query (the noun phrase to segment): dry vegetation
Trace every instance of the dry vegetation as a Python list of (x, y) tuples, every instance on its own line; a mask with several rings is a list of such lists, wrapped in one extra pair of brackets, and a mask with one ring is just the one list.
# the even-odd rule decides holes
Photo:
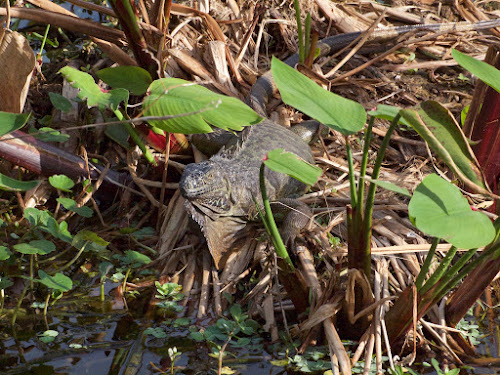
[[(185, 295), (186, 315), (219, 316), (228, 306), (222, 292), (233, 294), (234, 301), (247, 306), (251, 316), (262, 321), (273, 341), (278, 339), (278, 327), (288, 326), (291, 335), (302, 339), (303, 347), (327, 341), (335, 368), (347, 369), (361, 357), (368, 367), (374, 352), (380, 367), (382, 352), (392, 350), (384, 337), (384, 313), (391, 300), (409, 285), (419, 272), (423, 254), (430, 246), (427, 239), (412, 226), (407, 215), (407, 199), (380, 189), (376, 196), (372, 242), (373, 262), (373, 282), (368, 282), (354, 271), (346, 274), (346, 245), (345, 206), (349, 201), (349, 186), (344, 137), (332, 131), (312, 146), (317, 163), (324, 170), (321, 178), (301, 199), (311, 206), (316, 217), (299, 242), (295, 260), (311, 290), (310, 312), (307, 317), (297, 317), (278, 280), (276, 260), (261, 226), (255, 224), (254, 233), (228, 260), (223, 270), (216, 270), (203, 238), (196, 226), (190, 223), (177, 184), (184, 165), (192, 160), (190, 150), (171, 149), (167, 170), (156, 170), (146, 165), (136, 152), (127, 152), (103, 137), (96, 128), (92, 133), (82, 130), (68, 151), (79, 155), (83, 144), (89, 157), (100, 156), (113, 170), (125, 165), (137, 186), (133, 189), (124, 189), (113, 203), (101, 208), (93, 201), (102, 221), (92, 229), (105, 239), (112, 240), (114, 229), (108, 225), (154, 226), (159, 234), (144, 245), (157, 246), (158, 255), (153, 267), (159, 271), (162, 279), (182, 284)], [(169, 75), (201, 83), (216, 91), (244, 99), (250, 87), (270, 66), (270, 56), (285, 58), (297, 51), (295, 14), (292, 1), (196, 1), (197, 9), (210, 14), (213, 18), (181, 6), (173, 7), (166, 35), (162, 24), (144, 26), (146, 40), (150, 46), (164, 45), (155, 53)], [(441, 102), (457, 117), (472, 98), (473, 79), (459, 68), (449, 54), (452, 47), (481, 59), (489, 45), (498, 42), (498, 31), (432, 34), (416, 38), (406, 35), (387, 43), (358, 45), (357, 52), (345, 61), (341, 60), (349, 51), (319, 59), (309, 73), (318, 82), (341, 96), (358, 101), (368, 110), (382, 103), (409, 108), (429, 98)], [(445, 166), (435, 159), (423, 141), (412, 130), (400, 128), (393, 136), (380, 177), (412, 191), (427, 173), (436, 172), (451, 178)], [(499, 16), (494, 3), (473, 4), (469, 1), (396, 1), (386, 10), (377, 26), (387, 26), (479, 20)], [(320, 37), (368, 29), (382, 15), (382, 6), (368, 1), (339, 3), (321, 0), (301, 1), (302, 15), (311, 12), (313, 28)], [(436, 307), (423, 318), (417, 330), (408, 335), (404, 364), (415, 360), (413, 340), (425, 351), (429, 351), (423, 332), (439, 344), (439, 352), (460, 363), (459, 358), (447, 343), (442, 330), (443, 310)], [(69, 61), (55, 59), (45, 71), (46, 83), (39, 74), (29, 92), (28, 103), (40, 119), (51, 108), (45, 97), (49, 91), (61, 92), (55, 72)], [(287, 107), (275, 96), (268, 105), (268, 117), (285, 126), (302, 121), (304, 116)], [(128, 58), (108, 50), (109, 59), (87, 54), (91, 72)], [(377, 120), (373, 130), (376, 136), (371, 151), (373, 160), (387, 127), (386, 123)], [(360, 339), (357, 349), (349, 360), (340, 340), (346, 336)], [(362, 286), (364, 303), (371, 306), (368, 311), (356, 312), (354, 286)], [(95, 33), (91, 36), (100, 47), (124, 35)], [(75, 111), (73, 118), (56, 120), (55, 129), (67, 123), (83, 123), (82, 114)], [(362, 149), (361, 141), (353, 139), (354, 157), (359, 162)], [(146, 9), (155, 8), (140, 1), (143, 22), (149, 23)], [(26, 203), (44, 201), (44, 191), (38, 201), (18, 198)], [(38, 6), (48, 9), (48, 2), (36, 1)], [(182, 143), (184, 138), (178, 135), (171, 140)], [(10, 15), (16, 17), (20, 11), (13, 8)], [(194, 161), (204, 157), (195, 152)], [(446, 251), (448, 245), (440, 245), (439, 250)], [(93, 122), (100, 122), (97, 112)], [(182, 2), (190, 8), (193, 2)]]

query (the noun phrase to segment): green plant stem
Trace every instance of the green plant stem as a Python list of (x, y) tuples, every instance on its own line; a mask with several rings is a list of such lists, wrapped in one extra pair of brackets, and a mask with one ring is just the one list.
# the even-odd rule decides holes
[[(440, 284), (441, 284), (433, 293), (436, 297), (443, 296), (449, 292), (465, 275), (460, 272), (461, 270), (477, 251), (477, 249), (471, 249), (463, 255), (460, 258), (446, 273), (442, 279), (441, 277)], [(457, 278), (458, 275), (462, 275), (463, 277)], [(438, 298), (441, 299), (442, 297)]]
[(445, 256), (440, 263), (438, 267), (423, 286), (422, 285), (421, 292), (422, 294), (426, 292), (430, 289), (442, 278), (456, 253), (458, 249), (453, 245), (448, 251)]
[(35, 254), (31, 254), (30, 257), (29, 269), (30, 271), (30, 288), (33, 292), (34, 288), (34, 281), (33, 283), (34, 277), (34, 258)]
[(265, 178), (264, 174), (265, 170), (265, 166), (263, 162), (260, 168), (260, 172), (259, 179), (264, 208), (266, 216), (267, 226), (269, 228), (272, 240), (277, 254), (283, 259), (289, 267), (289, 272), (294, 272), (295, 269), (286, 249), (280, 234), (273, 216), (265, 185)]
[[(135, 130), (135, 128), (129, 123), (124, 123), (123, 125), (134, 142), (142, 151), (144, 156), (149, 163), (155, 166), (157, 165), (155, 158), (149, 150), (145, 145), (141, 138)], [(122, 113), (118, 109), (113, 111), (119, 121), (123, 121), (124, 117)]]
[(75, 256), (66, 264), (59, 269), (59, 272), (61, 272), (68, 268), (73, 264), (75, 263), (77, 259), (78, 259), (85, 249), (86, 245), (90, 242), (87, 241), (81, 248)]
[[(371, 245), (372, 215), (377, 185), (371, 181), (368, 191), (364, 209), (364, 214), (362, 232), (360, 234), (364, 238), (363, 242), (366, 247), (365, 250), (365, 255), (368, 259), (371, 253), (370, 249)], [(371, 178), (375, 180), (378, 178), (385, 153), (390, 141), (390, 138), (398, 123), (400, 118), (399, 112), (392, 121), (384, 137), (376, 158)], [(370, 261), (365, 261), (364, 273), (370, 278), (370, 271), (371, 265)]]
[(19, 310), (23, 300), (26, 294), (30, 284), (28, 283), (27, 283), (18, 299), (13, 315), (11, 321), (11, 325), (13, 329), (17, 318), (17, 314)]
[[(307, 54), (308, 53), (310, 49), (311, 35), (311, 16), (309, 12), (306, 16), (305, 23), (305, 28), (304, 47), (304, 55)], [(305, 60), (305, 56), (304, 56), (304, 60), (303, 63)]]
[(301, 17), (300, 4), (298, 0), (294, 0), (294, 5), (296, 18), (297, 26), (298, 39), (299, 49), (299, 63), (303, 63), (305, 58), (304, 53), (304, 43), (302, 26), (301, 21)]
[(440, 240), (439, 238), (434, 238), (431, 247), (428, 252), (425, 259), (420, 271), (415, 282), (416, 287), (418, 292), (420, 292), (424, 281), (428, 273), (431, 262), (438, 244)]
[(122, 289), (124, 295), (126, 291), (126, 285), (128, 278), (129, 274), (130, 275), (132, 268), (130, 267), (128, 268), (126, 273), (122, 284)]
[[(459, 283), (459, 282), (473, 270), (486, 260), (496, 251), (498, 251), (498, 244), (497, 246), (493, 246), (489, 249), (487, 251), (483, 251), (479, 256), (464, 267), (447, 283), (447, 288), (441, 291), (441, 293), (435, 297), (440, 299)], [(462, 259), (458, 260), (462, 262)]]
[(103, 303), (105, 301), (104, 288), (105, 281), (105, 277), (103, 277), (102, 279), (101, 277), (100, 288), (100, 299)]
[(358, 183), (358, 196), (357, 201), (361, 205), (364, 200), (365, 179), (366, 173), (369, 157), (369, 153), (372, 137), (372, 129), (375, 117), (371, 116), (365, 133), (363, 149), (363, 154), (361, 163), (360, 168), (360, 173)]
[(39, 54), (38, 54), (40, 57), (40, 59), (43, 52), (44, 46), (45, 46), (48, 35), (50, 28), (50, 24), (47, 24), (47, 25), (44, 36), (42, 40), (42, 41)]
[[(46, 320), (47, 314), (47, 313), (50, 297), (50, 293), (48, 293), (47, 297), (46, 297), (43, 311), (43, 315)], [(48, 330), (48, 327), (47, 328)]]
[(356, 192), (356, 184), (355, 179), (354, 166), (352, 154), (352, 150), (350, 146), (348, 137), (345, 137), (346, 147), (347, 158), (349, 171), (350, 195), (351, 201), (351, 207), (357, 212), (361, 212), (361, 210), (357, 210), (358, 208), (358, 202), (360, 205), (362, 201), (358, 201), (358, 198)]

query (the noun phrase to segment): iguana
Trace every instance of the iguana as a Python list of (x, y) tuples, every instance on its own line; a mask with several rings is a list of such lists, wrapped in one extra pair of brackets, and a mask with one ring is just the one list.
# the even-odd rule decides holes
[[(287, 129), (264, 119), (262, 123), (246, 128), (237, 138), (226, 133), (223, 143), (228, 142), (227, 146), (209, 160), (201, 163), (191, 164), (186, 167), (180, 182), (181, 193), (187, 199), (186, 206), (193, 219), (200, 224), (217, 267), (221, 264), (237, 240), (244, 235), (246, 222), (255, 216), (255, 206), (254, 199), (260, 200), (259, 171), (263, 156), (269, 151), (278, 148), (295, 153), (309, 162), (313, 161), (309, 146), (299, 137)], [(289, 244), (307, 223), (307, 207), (299, 201), (289, 198), (304, 193), (305, 186), (290, 177), (267, 171), (266, 184), (270, 198), (291, 207), (283, 222), (282, 233)], [(431, 32), (440, 33), (449, 33), (461, 31), (487, 29), (500, 26), (500, 18), (472, 23), (466, 22), (407, 26), (375, 29), (369, 36), (367, 43), (383, 43), (407, 33)], [(247, 103), (259, 114), (265, 116), (265, 108), (268, 100), (276, 91), (276, 86), (269, 71), (257, 80), (247, 99)], [(361, 31), (328, 37), (317, 43), (321, 56), (330, 55), (347, 46), (361, 36)], [(298, 53), (284, 61), (289, 65), (298, 64)]]
[[(186, 207), (191, 216), (201, 227), (216, 265), (218, 269), (223, 264), (238, 240), (246, 235), (246, 224), (257, 217), (256, 202), (262, 203), (259, 181), (259, 171), (263, 158), (269, 151), (280, 148), (293, 153), (310, 163), (314, 163), (310, 147), (301, 137), (286, 128), (264, 119), (260, 124), (245, 128), (238, 136), (234, 138), (216, 154), (206, 161), (187, 165), (180, 180), (180, 191), (186, 199)], [(304, 193), (306, 185), (284, 174), (272, 171), (266, 168), (265, 175), (266, 188), (269, 198), (273, 202), (273, 210), (284, 214), (281, 231), (285, 244), (291, 244), (301, 229), (306, 226), (310, 218), (310, 211), (306, 204), (292, 198)]]

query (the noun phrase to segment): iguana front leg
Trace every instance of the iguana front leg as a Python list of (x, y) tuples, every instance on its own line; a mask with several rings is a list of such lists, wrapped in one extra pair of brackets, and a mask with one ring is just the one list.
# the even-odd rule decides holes
[(282, 198), (271, 203), (271, 208), (274, 214), (281, 223), (280, 232), (285, 246), (289, 249), (294, 249), (294, 244), (296, 237), (301, 233), (299, 232), (307, 226), (313, 215), (311, 209), (306, 204), (299, 200), (291, 198)]

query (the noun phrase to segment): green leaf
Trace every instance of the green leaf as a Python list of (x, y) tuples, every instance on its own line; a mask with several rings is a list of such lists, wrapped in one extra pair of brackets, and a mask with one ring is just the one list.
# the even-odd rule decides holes
[(445, 240), (458, 248), (467, 249), (476, 248), (488, 245), (495, 237), (495, 229), (490, 219), (483, 213), (471, 210), (470, 206), (457, 187), (435, 174), (431, 174), (424, 179), (414, 192), (408, 207), (410, 217), (417, 228), (428, 235), (440, 238)]
[(63, 292), (71, 290), (73, 286), (72, 281), (70, 278), (61, 273), (57, 273), (53, 276), (48, 275), (46, 272), (40, 269), (38, 271), (38, 275), (40, 278), (42, 283), (49, 288)]
[(59, 332), (54, 330), (47, 330), (40, 334), (39, 337), (40, 341), (47, 343), (53, 342), (55, 339), (59, 334)]
[(49, 127), (44, 127), (39, 129), (37, 134), (33, 134), (34, 137), (41, 140), (45, 142), (64, 142), (66, 141), (71, 137), (67, 134), (63, 134), (60, 132)]
[(127, 150), (130, 149), (129, 140), (129, 133), (123, 124), (110, 124), (105, 127), (105, 134), (111, 139)]
[(86, 206), (78, 207), (76, 203), (73, 199), (61, 197), (56, 200), (66, 209), (73, 212), (74, 212), (83, 217), (88, 218), (92, 217), (93, 213), (92, 209)]
[(8, 277), (4, 277), (0, 276), (0, 290), (6, 289), (14, 284)]
[(23, 213), (23, 217), (33, 226), (35, 226), (46, 225), (48, 221), (51, 216), (49, 212), (47, 211), (42, 211), (35, 208), (34, 208), (29, 207), (25, 209)]
[(153, 336), (156, 338), (166, 338), (167, 336), (167, 334), (163, 328), (159, 327), (154, 328), (152, 327), (148, 327), (144, 332), (144, 334)]
[(63, 96), (57, 93), (51, 92), (49, 92), (49, 98), (53, 106), (57, 109), (63, 112), (69, 112), (72, 108), (72, 104), (70, 100)]
[(263, 161), (266, 166), (267, 167), (277, 172), (284, 173), (308, 185), (313, 185), (322, 173), (322, 169), (308, 163), (293, 153), (286, 152), (282, 149), (276, 149), (269, 152)]
[(79, 89), (78, 97), (83, 100), (87, 100), (87, 106), (92, 107), (96, 106), (103, 111), (107, 107), (115, 111), (121, 102), (127, 103), (129, 95), (128, 91), (124, 89), (115, 89), (108, 92), (102, 92), (101, 90), (92, 77), (88, 74), (68, 66), (66, 66), (59, 71), (73, 87)]
[(71, 192), (71, 190), (74, 186), (75, 185), (73, 181), (68, 177), (64, 175), (53, 175), (48, 178), (49, 183), (55, 188), (63, 191), (70, 192)]
[(226, 130), (242, 130), (244, 126), (252, 125), (260, 122), (262, 118), (246, 105), (238, 99), (217, 94), (205, 88), (180, 79), (172, 78), (165, 78), (154, 81), (149, 88), (150, 94), (145, 98), (143, 106), (145, 116), (152, 116), (179, 115), (200, 111), (202, 112), (186, 116), (165, 120), (159, 120), (149, 121), (151, 125), (168, 132), (189, 134), (196, 133), (207, 133), (212, 131), (210, 124)]
[(74, 237), (74, 244), (76, 240), (77, 241), (82, 241), (80, 240), (90, 241), (97, 244), (101, 246), (108, 246), (109, 242), (106, 241), (100, 237), (94, 232), (87, 230), (81, 230), (81, 231), (77, 233)]
[(12, 253), (8, 248), (4, 246), (0, 246), (0, 261), (4, 261), (8, 259), (11, 255)]
[(23, 243), (14, 245), (13, 248), (17, 251), (23, 254), (37, 254), (42, 255), (49, 254), (57, 248), (53, 242), (45, 240), (34, 240), (27, 243)]
[(279, 89), (283, 102), (290, 105), (327, 126), (345, 135), (353, 134), (361, 130), (365, 124), (367, 116), (363, 107), (358, 103), (327, 91), (322, 88), (308, 78), (286, 64), (273, 57), (271, 65), (272, 75)]
[(129, 250), (125, 252), (125, 259), (124, 257), (125, 262), (134, 266), (135, 267), (144, 265), (148, 264), (153, 260), (147, 256), (136, 251)]
[(436, 101), (424, 101), (415, 109), (401, 110), (401, 116), (407, 120), (412, 126), (428, 144), (431, 148), (469, 188), (479, 193), (487, 194), (489, 193), (478, 162), (463, 132), (449, 111)]
[(68, 230), (68, 225), (66, 221), (61, 221), (63, 222), (59, 223), (51, 216), (47, 217), (45, 227), (41, 229), (43, 229), (49, 233), (56, 238), (60, 239), (68, 243), (72, 243), (72, 238), (71, 234)]
[(22, 181), (13, 179), (4, 175), (0, 173), (0, 188), (1, 190), (12, 191), (26, 191), (31, 189), (37, 186), (39, 182), (39, 180), (29, 181)]
[(408, 190), (393, 183), (387, 181), (377, 180), (372, 179), (368, 177), (365, 177), (366, 180), (375, 184), (387, 190), (389, 190), (397, 193), (402, 195), (410, 197), (411, 195), (408, 191)]
[[(369, 115), (372, 116), (390, 121), (394, 119), (401, 109), (399, 107), (380, 104), (373, 110), (368, 112)], [(410, 123), (403, 118), (401, 117), (398, 123), (401, 124), (408, 126), (411, 126)]]
[(0, 137), (4, 135), (19, 129), (24, 126), (28, 119), (30, 115), (28, 114), (19, 114), (0, 111)]
[(451, 53), (453, 58), (458, 62), (458, 64), (473, 74), (478, 78), (488, 85), (495, 89), (496, 91), (500, 92), (500, 71), (493, 66), (485, 62), (477, 60), (454, 49), (453, 48)]
[(203, 341), (204, 339), (204, 337), (202, 333), (198, 332), (190, 332), (190, 336), (193, 340), (198, 341)]
[(97, 74), (99, 78), (113, 88), (119, 88), (126, 89), (134, 95), (144, 95), (152, 81), (150, 74), (144, 69), (137, 66), (116, 66), (118, 67), (106, 68), (98, 71)]

